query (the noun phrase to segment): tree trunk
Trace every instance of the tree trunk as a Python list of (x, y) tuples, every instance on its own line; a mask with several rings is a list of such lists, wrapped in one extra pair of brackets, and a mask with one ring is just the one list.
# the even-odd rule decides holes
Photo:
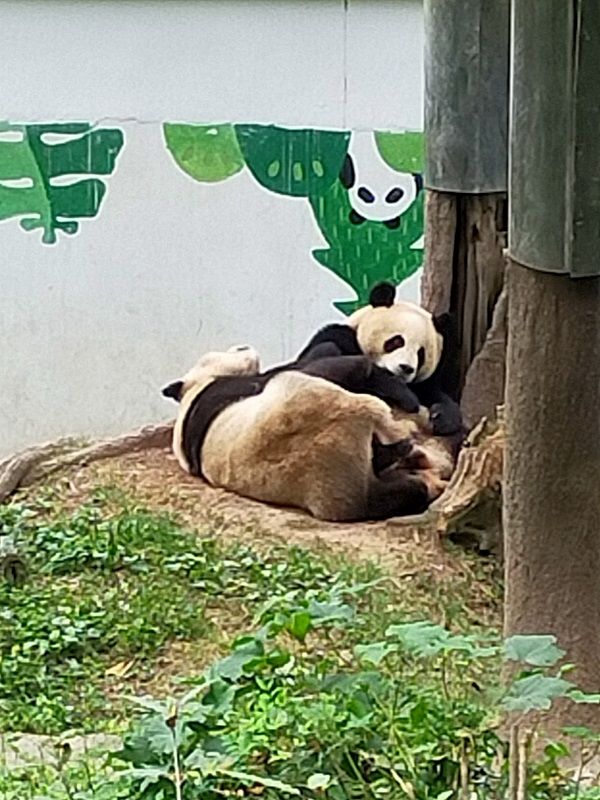
[[(573, 280), (565, 276), (538, 272), (510, 261), (508, 273), (509, 303), (506, 409), (507, 442), (504, 489), (504, 525), (506, 568), (505, 634), (554, 634), (576, 668), (572, 679), (588, 691), (600, 692), (600, 278)], [(600, 722), (600, 707), (563, 704), (553, 716), (553, 724)]]
[(461, 405), (465, 424), (470, 429), (484, 417), (491, 419), (495, 417), (500, 398), (504, 398), (505, 382), (506, 348), (508, 305), (507, 287), (504, 286), (495, 306), (492, 322), (483, 346), (475, 356), (467, 372), (461, 398)]
[[(423, 306), (435, 314), (450, 311), (454, 317), (460, 354), (454, 377), (460, 397), (471, 363), (483, 346), (491, 326), (495, 307), (503, 286), (505, 263), (503, 249), (505, 245), (506, 213), (506, 199), (504, 193), (463, 195), (428, 190), (426, 203), (425, 262), (421, 289)], [(487, 373), (478, 380), (479, 390), (469, 394), (469, 407), (462, 410), (469, 419), (477, 414), (470, 407), (490, 409), (490, 413), (504, 400), (502, 395), (504, 359), (486, 360), (483, 370)]]

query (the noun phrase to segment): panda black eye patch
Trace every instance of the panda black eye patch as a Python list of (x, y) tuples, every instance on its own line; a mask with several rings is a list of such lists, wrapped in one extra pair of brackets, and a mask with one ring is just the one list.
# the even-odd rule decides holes
[(387, 203), (395, 203), (399, 201), (404, 195), (404, 190), (399, 187), (395, 187), (389, 191), (385, 199)]
[(418, 360), (418, 369), (421, 369), (424, 364), (425, 358), (425, 349), (422, 347), (420, 347), (417, 354)]
[(361, 186), (357, 193), (360, 199), (367, 203), (371, 203), (375, 202), (375, 196), (367, 187)]
[(401, 348), (405, 347), (405, 340), (403, 336), (398, 334), (394, 336), (387, 340), (384, 344), (383, 349), (385, 353), (389, 353)]

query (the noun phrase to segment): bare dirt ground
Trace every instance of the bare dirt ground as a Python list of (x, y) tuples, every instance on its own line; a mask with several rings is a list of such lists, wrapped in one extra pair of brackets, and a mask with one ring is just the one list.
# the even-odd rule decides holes
[[(88, 498), (95, 487), (102, 486), (117, 486), (149, 509), (174, 513), (197, 530), (208, 527), (220, 536), (266, 543), (276, 541), (316, 548), (320, 545), (342, 549), (353, 557), (369, 557), (400, 569), (415, 567), (444, 571), (452, 568), (454, 560), (440, 543), (432, 530), (423, 525), (407, 524), (398, 519), (375, 523), (329, 523), (318, 520), (301, 511), (275, 507), (240, 497), (224, 490), (212, 488), (202, 481), (183, 472), (168, 449), (156, 448), (96, 462), (89, 465), (69, 468), (44, 481), (43, 486), (58, 491), (68, 506), (76, 506)], [(40, 489), (39, 483), (24, 491), (28, 496), (35, 495)]]

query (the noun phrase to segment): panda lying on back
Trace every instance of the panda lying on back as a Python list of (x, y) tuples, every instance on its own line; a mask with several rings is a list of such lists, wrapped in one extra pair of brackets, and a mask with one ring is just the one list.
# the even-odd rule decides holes
[[(365, 356), (326, 357), (270, 373), (260, 374), (258, 356), (250, 347), (238, 347), (224, 353), (208, 353), (183, 378), (164, 388), (163, 394), (180, 402), (173, 438), (173, 450), (181, 466), (190, 473), (204, 476), (209, 483), (264, 502), (303, 508), (319, 519), (334, 521), (356, 521), (419, 513), (444, 489), (448, 459), (431, 449), (431, 461), (425, 447), (414, 447), (411, 436), (416, 424), (413, 420), (396, 420), (389, 406), (380, 399), (355, 391), (370, 384), (373, 368)], [(374, 466), (373, 442), (383, 450), (390, 447), (391, 457), (388, 468)]]
[(406, 412), (417, 411), (421, 405), (428, 409), (434, 435), (449, 436), (460, 434), (463, 430), (460, 406), (442, 389), (450, 361), (456, 356), (450, 337), (450, 320), (448, 314), (435, 317), (418, 305), (408, 302), (395, 302), (396, 287), (389, 283), (381, 283), (372, 288), (369, 305), (356, 311), (347, 322), (327, 325), (314, 336), (299, 356), (299, 360), (309, 358), (315, 348), (332, 347), (340, 354), (349, 356), (364, 355), (375, 365), (404, 380), (406, 388), (400, 405)]

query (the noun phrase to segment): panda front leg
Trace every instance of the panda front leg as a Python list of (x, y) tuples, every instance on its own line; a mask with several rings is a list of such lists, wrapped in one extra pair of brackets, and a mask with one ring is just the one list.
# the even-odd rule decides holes
[(437, 436), (450, 436), (465, 432), (464, 428), (461, 410), (459, 404), (442, 391), (435, 380), (430, 379), (419, 384), (413, 384), (416, 393), (421, 404), (429, 409), (429, 416), (433, 434)]
[(459, 405), (447, 395), (443, 394), (440, 398), (430, 406), (430, 419), (434, 435), (441, 436), (450, 436), (458, 434), (464, 431), (461, 409)]
[(348, 324), (332, 323), (324, 327), (315, 334), (297, 357), (296, 363), (307, 363), (323, 356), (318, 354), (323, 352), (323, 346), (327, 345), (331, 354), (338, 355), (357, 356), (363, 354), (358, 344), (356, 333)]
[(412, 414), (418, 413), (420, 406), (419, 400), (417, 396), (402, 377), (394, 374), (387, 370), (379, 366), (373, 365), (368, 380), (368, 391), (375, 396), (380, 398), (407, 413)]

